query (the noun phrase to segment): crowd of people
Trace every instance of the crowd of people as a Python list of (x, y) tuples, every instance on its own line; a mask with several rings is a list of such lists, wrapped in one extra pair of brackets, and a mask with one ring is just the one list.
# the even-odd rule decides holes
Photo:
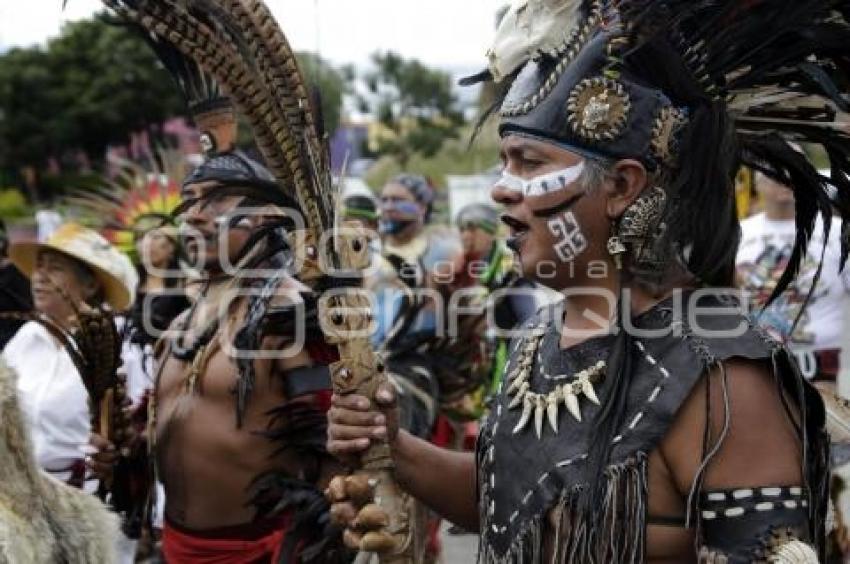
[[(166, 528), (160, 515), (149, 532), (162, 547), (142, 546), (122, 534), (115, 540), (118, 557), (125, 563), (160, 549), (174, 562), (192, 562), (197, 556), (190, 531), (195, 529), (234, 540), (234, 558), (243, 558), (244, 541), (260, 530), (273, 530), (272, 540), (279, 542), (280, 517), (260, 526), (246, 496), (249, 484), (280, 463), (273, 461), (276, 445), (238, 430), (243, 424), (253, 432), (268, 427), (268, 413), (296, 397), (310, 398), (298, 409), (323, 408), (328, 380), (309, 368), (322, 359), (321, 347), (284, 364), (256, 369), (257, 406), (240, 405), (229, 416), (231, 363), (219, 337), (221, 296), (234, 281), (223, 273), (217, 238), (213, 234), (201, 245), (173, 226), (171, 210), (161, 210), (157, 221), (124, 215), (135, 244), (125, 253), (96, 230), (71, 221), (60, 225), (41, 242), (13, 242), (3, 266), (8, 292), (1, 308), (13, 326), (2, 353), (4, 363), (20, 375), (18, 393), (37, 466), (58, 480), (92, 494), (114, 469), (115, 446), (92, 431), (89, 398), (82, 378), (63, 342), (55, 337), (43, 318), (72, 332), (81, 307), (103, 308), (116, 312), (121, 339), (121, 370), (127, 397), (125, 408), (137, 420), (155, 416), (159, 469), (163, 473)], [(479, 421), (504, 369), (506, 342), (487, 330), (484, 307), (489, 293), (524, 285), (499, 234), (499, 213), (493, 205), (473, 204), (458, 211), (455, 227), (430, 224), (434, 187), (422, 176), (404, 174), (390, 180), (378, 195), (346, 192), (340, 212), (346, 220), (371, 230), (372, 267), (369, 280), (380, 322), (371, 339), (383, 354), (404, 407), (404, 428), (439, 445), (469, 450)], [(501, 327), (510, 328), (537, 310), (533, 294), (501, 297), (493, 309)], [(197, 186), (219, 181), (224, 167), (213, 157), (183, 181), (184, 201), (200, 200)], [(452, 295), (460, 289), (474, 290), (459, 306), (481, 310), (451, 335), (444, 325)], [(200, 234), (214, 232), (216, 216), (197, 204), (182, 210), (177, 222)], [(229, 154), (245, 164), (235, 181), (263, 179), (264, 167), (235, 149)], [(307, 465), (311, 481), (320, 481), (322, 461), (299, 458), (280, 465)], [(233, 265), (245, 260), (245, 242), (226, 243)], [(191, 410), (192, 422), (175, 434), (166, 429)], [(432, 560), (438, 558), (439, 542), (434, 520), (429, 535)], [(221, 429), (207, 453), (199, 452), (213, 427)], [(269, 381), (276, 369), (288, 374), (282, 389)], [(236, 316), (226, 335), (238, 335), (245, 322)], [(200, 387), (190, 408), (184, 393), (186, 387)], [(222, 442), (229, 445), (217, 461), (208, 458)], [(180, 337), (169, 342), (167, 329), (181, 325)], [(219, 206), (218, 213), (241, 203), (235, 198)], [(283, 346), (279, 337), (261, 345), (273, 349)], [(239, 301), (228, 304), (228, 310), (245, 313)], [(287, 280), (284, 289), (302, 289), (295, 280)], [(231, 524), (235, 517), (247, 524), (243, 531)], [(287, 303), (289, 292), (281, 290), (280, 308)], [(144, 187), (163, 180), (139, 179)], [(265, 539), (258, 550), (277, 546)], [(243, 240), (256, 227), (245, 225)], [(329, 459), (324, 473), (337, 468)], [(187, 382), (185, 364), (193, 365)]]
[[(850, 284), (846, 269), (850, 139), (831, 114), (787, 104), (794, 94), (850, 107), (846, 94), (799, 80), (795, 70), (846, 86), (850, 73), (834, 38), (850, 38), (850, 13), (822, 0), (775, 29), (763, 22), (785, 16), (775, 3), (598, 3), (513, 5), (504, 16), (487, 70), (470, 80), (507, 81), (498, 115), (502, 172), (492, 189), (492, 201), (452, 210), (451, 225), (434, 223), (435, 184), (419, 174), (399, 173), (376, 191), (351, 189), (340, 178), (332, 212), (318, 204), (332, 195), (309, 192), (331, 175), (315, 152), (309, 102), (286, 60), (278, 67), (255, 24), (222, 7), (198, 20), (191, 10), (174, 10), (174, 22), (147, 3), (120, 13), (148, 31), (177, 78), (210, 74), (226, 88), (183, 88), (205, 151), (203, 163), (184, 174), (141, 171), (109, 206), (96, 201), (36, 240), (11, 240), (0, 223), (0, 453), (9, 472), (0, 489), (0, 562), (352, 563), (360, 552), (382, 552), (406, 562), (440, 562), (440, 519), (479, 537), (479, 562), (841, 562), (850, 552), (837, 478), (829, 473), (846, 461), (829, 442), (850, 441), (849, 402), (840, 397)], [(220, 26), (223, 50), (250, 36), (266, 60), (228, 58), (242, 72), (219, 74), (177, 39), (185, 30)], [(360, 315), (322, 305), (356, 286), (368, 293), (368, 342), (377, 357), (342, 355), (337, 330)], [(404, 494), (401, 522), (375, 497), (376, 483), (356, 473), (377, 446)], [(309, 274), (344, 243), (369, 266), (352, 278)], [(269, 72), (279, 72), (265, 106), (247, 100), (230, 81)], [(742, 166), (754, 171), (756, 204), (739, 226), (733, 178)], [(261, 156), (236, 146), (239, 110), (249, 114)], [(298, 226), (298, 214), (358, 235), (323, 245), (315, 225)], [(818, 171), (799, 143), (832, 159), (829, 172)], [(371, 394), (343, 384), (364, 374), (378, 378)], [(819, 41), (811, 29), (829, 30), (831, 41)], [(287, 43), (279, 31), (272, 32), (276, 49)], [(265, 94), (256, 81), (252, 101)], [(698, 50), (699, 73), (689, 67)], [(725, 102), (745, 98), (744, 109)]]
[[(158, 456), (164, 457), (170, 494), (166, 517), (172, 523), (164, 536), (161, 514), (144, 546), (118, 533), (115, 550), (124, 563), (164, 551), (175, 562), (193, 562), (199, 554), (189, 531), (196, 529), (223, 539), (258, 540), (252, 536), (282, 523), (258, 524), (245, 496), (248, 485), (263, 473), (274, 449), (235, 431), (229, 387), (231, 361), (214, 358), (225, 351), (205, 352), (217, 330), (217, 314), (203, 309), (221, 305), (211, 296), (219, 296), (231, 279), (198, 278), (188, 265), (195, 246), (163, 213), (161, 222), (127, 226), (133, 235), (135, 264), (97, 231), (72, 223), (62, 224), (42, 243), (0, 241), (4, 249), (4, 312), (36, 313), (70, 329), (81, 306), (104, 307), (120, 313), (121, 355), (130, 410), (144, 422), (150, 399), (156, 398), (159, 426), (189, 409), (182, 397), (183, 387), (200, 385), (184, 376), (187, 361), (195, 369), (196, 358), (175, 355), (173, 347), (202, 349), (204, 358), (196, 378), (204, 382), (203, 406), (192, 405), (192, 426), (180, 430), (176, 441), (163, 427)], [(437, 446), (463, 452), (473, 450), (478, 426), (499, 388), (508, 356), (508, 339), (497, 335), (531, 318), (554, 298), (521, 275), (507, 246), (497, 206), (473, 203), (456, 212), (453, 226), (431, 224), (430, 216), (435, 187), (424, 177), (405, 173), (390, 180), (378, 194), (345, 191), (340, 215), (370, 231), (373, 260), (367, 285), (374, 295), (377, 326), (371, 338), (386, 360), (399, 413), (398, 427)], [(838, 274), (840, 224), (836, 218), (824, 253), (823, 272), (813, 286), (823, 243), (823, 227), (816, 226), (808, 258), (793, 290), (767, 305), (794, 245), (794, 192), (763, 175), (756, 175), (757, 212), (743, 222), (742, 242), (736, 258), (738, 286), (747, 292), (751, 316), (775, 338), (789, 345), (806, 380), (829, 384), (835, 393), (850, 284), (847, 274)], [(37, 467), (62, 482), (92, 494), (114, 465), (113, 445), (92, 432), (88, 396), (79, 373), (64, 347), (41, 322), (9, 318), (2, 321), (13, 325), (3, 347), (3, 362), (20, 374), (18, 394)], [(267, 393), (241, 416), (253, 430), (264, 429), (266, 413), (295, 396), (309, 395), (316, 407), (328, 400), (306, 383), (287, 383), (279, 396)], [(188, 208), (180, 218), (201, 233), (212, 231), (212, 218), (198, 206)], [(217, 462), (202, 451), (204, 439), (214, 429), (230, 447)], [(154, 348), (176, 319), (186, 330), (180, 340), (164, 345), (172, 350), (157, 359)], [(222, 269), (215, 237), (209, 238), (199, 264), (213, 274)], [(214, 157), (184, 183), (184, 191), (206, 183), (218, 173)], [(445, 325), (450, 307), (476, 311), (448, 336)], [(429, 561), (439, 560), (438, 518), (427, 527)], [(306, 358), (278, 368), (292, 376), (319, 359)], [(236, 152), (245, 163), (244, 177), (263, 172), (261, 165)], [(270, 391), (269, 373), (257, 372), (259, 388)], [(248, 525), (243, 531), (231, 524), (235, 512)], [(233, 558), (242, 558), (246, 545), (234, 542)], [(282, 540), (272, 533), (273, 544), (260, 543), (256, 554)], [(236, 243), (232, 260), (239, 262), (243, 247)], [(458, 292), (472, 289), (463, 301), (451, 300)], [(488, 329), (485, 304), (496, 323)], [(239, 334), (238, 320), (227, 334)], [(268, 347), (282, 346), (276, 338)]]

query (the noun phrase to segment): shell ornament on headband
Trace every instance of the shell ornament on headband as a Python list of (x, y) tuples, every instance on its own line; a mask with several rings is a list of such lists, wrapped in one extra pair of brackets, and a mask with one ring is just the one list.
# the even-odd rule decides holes
[(622, 85), (613, 80), (599, 77), (582, 80), (573, 90), (567, 102), (568, 120), (576, 134), (591, 142), (598, 141), (609, 141), (621, 134), (626, 123), (630, 108), (629, 97)]

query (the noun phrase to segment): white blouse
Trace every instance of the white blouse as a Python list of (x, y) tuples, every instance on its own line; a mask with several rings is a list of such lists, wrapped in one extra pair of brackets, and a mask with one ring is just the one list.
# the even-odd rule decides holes
[(3, 352), (3, 356), (8, 364), (17, 371), (20, 401), (33, 443), (36, 460), (39, 466), (61, 480), (66, 480), (71, 474), (65, 470), (84, 455), (81, 449), (89, 443), (90, 425), (90, 413), (88, 403), (88, 395), (78, 372), (66, 350), (37, 322), (27, 322), (8, 343)]

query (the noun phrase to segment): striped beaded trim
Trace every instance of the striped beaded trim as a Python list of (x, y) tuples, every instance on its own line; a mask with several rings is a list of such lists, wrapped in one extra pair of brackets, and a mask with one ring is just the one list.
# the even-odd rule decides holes
[(776, 487), (745, 488), (730, 490), (706, 492), (702, 494), (700, 502), (702, 520), (716, 520), (740, 517), (746, 514), (786, 509), (791, 510), (808, 507), (807, 497), (802, 487), (798, 486), (780, 486)]

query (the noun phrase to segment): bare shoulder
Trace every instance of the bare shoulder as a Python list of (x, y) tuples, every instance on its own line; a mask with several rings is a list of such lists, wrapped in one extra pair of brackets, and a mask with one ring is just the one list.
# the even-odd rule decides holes
[(801, 483), (801, 441), (795, 430), (793, 419), (797, 416), (795, 406), (789, 402), (791, 414), (783, 401), (782, 394), (767, 362), (735, 358), (724, 362), (722, 367), (712, 369), (700, 379), (680, 409), (660, 447), (680, 491), (688, 492), (703, 459), (707, 422), (710, 430), (707, 451), (720, 444), (705, 473), (705, 488), (714, 489), (776, 485), (796, 485)]

